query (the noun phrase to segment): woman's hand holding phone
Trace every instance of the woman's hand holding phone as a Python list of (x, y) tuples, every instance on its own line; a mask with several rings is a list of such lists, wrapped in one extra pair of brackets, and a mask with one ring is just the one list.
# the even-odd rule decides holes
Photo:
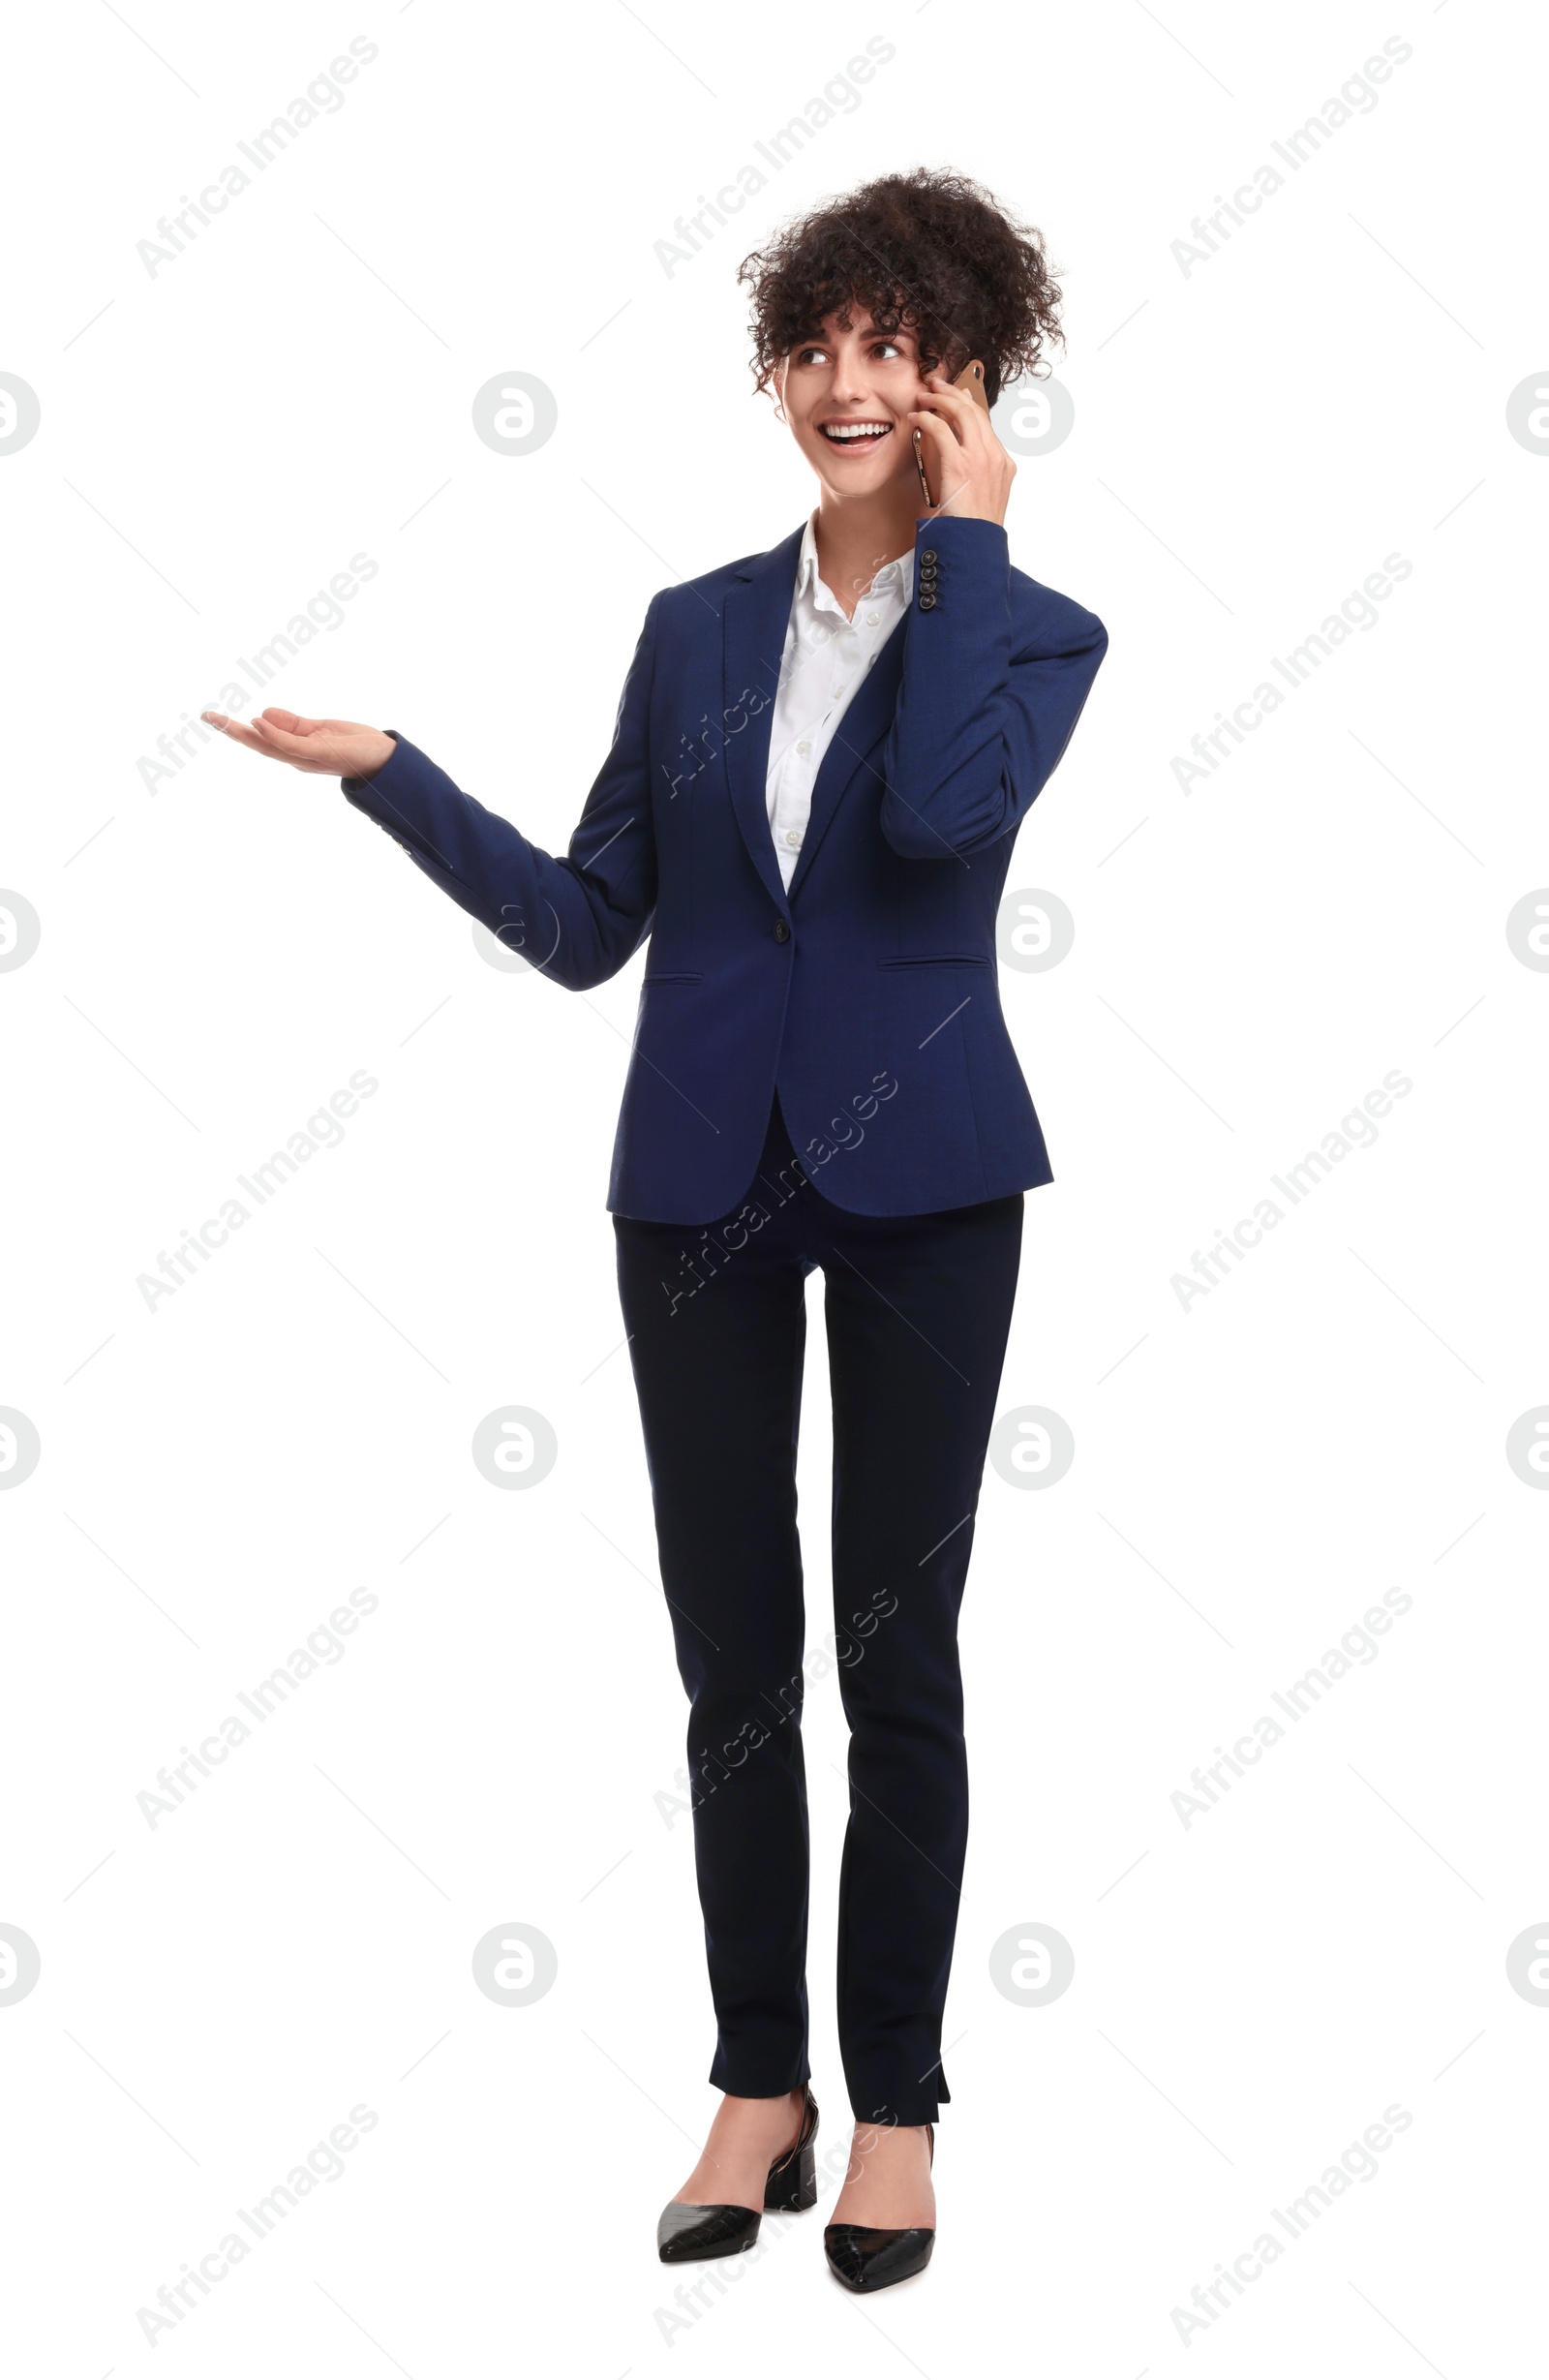
[(955, 383), (938, 372), (923, 376), (929, 402), (905, 416), (912, 423), (925, 504), (922, 517), (970, 517), (1003, 524), (1017, 466), (992, 432), (981, 365), (971, 361)]
[(337, 719), (309, 719), (282, 708), (270, 707), (245, 724), (212, 709), (200, 717), (236, 743), (307, 773), (367, 779), (380, 770), (395, 749), (394, 739), (368, 725)]

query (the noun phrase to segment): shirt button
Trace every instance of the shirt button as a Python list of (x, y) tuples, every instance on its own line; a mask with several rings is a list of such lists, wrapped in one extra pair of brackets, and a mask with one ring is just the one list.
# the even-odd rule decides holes
[(834, 692), (836, 697), (842, 696), (848, 691), (846, 684), (841, 683), (835, 686)]
[(801, 840), (801, 835), (795, 831), (786, 831), (785, 839), (788, 846), (799, 847)]
[(798, 754), (805, 757), (809, 754), (811, 747), (809, 741), (804, 740), (798, 743), (796, 748)]
[(879, 624), (879, 614), (872, 612), (866, 615), (866, 625), (873, 627)]

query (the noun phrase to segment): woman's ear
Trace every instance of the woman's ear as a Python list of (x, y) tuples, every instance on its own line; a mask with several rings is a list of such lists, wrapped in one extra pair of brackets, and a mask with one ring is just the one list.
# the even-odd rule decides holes
[(776, 420), (784, 425), (787, 421), (783, 401), (784, 390), (789, 358), (787, 353), (778, 360), (771, 384), (774, 392), (774, 415)]

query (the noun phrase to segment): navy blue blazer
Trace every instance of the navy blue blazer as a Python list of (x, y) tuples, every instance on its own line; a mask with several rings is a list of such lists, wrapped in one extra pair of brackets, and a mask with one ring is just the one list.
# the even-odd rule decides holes
[(615, 975), (650, 936), (606, 1206), (647, 1220), (701, 1225), (727, 1215), (749, 1189), (776, 1091), (790, 1138), (825, 1197), (871, 1216), (935, 1211), (1036, 1187), (1052, 1178), (1045, 1141), (999, 1008), (994, 929), (1017, 826), (1061, 758), (1107, 649), (1107, 631), (1092, 612), (1012, 567), (1003, 527), (950, 516), (919, 524), (911, 605), (854, 695), (815, 779), (810, 818), (788, 893), (782, 884), (765, 801), (770, 731), (803, 534), (653, 596), (621, 698), (613, 742), (563, 858), (552, 856), (465, 792), (406, 736), (373, 778), (342, 786), (457, 903), (561, 986), (582, 991)]

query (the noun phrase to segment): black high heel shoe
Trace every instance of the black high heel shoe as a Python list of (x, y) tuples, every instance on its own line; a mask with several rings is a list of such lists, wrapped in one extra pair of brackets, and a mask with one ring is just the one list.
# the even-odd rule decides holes
[(792, 2212), (808, 2210), (817, 2202), (814, 2143), (819, 2112), (808, 2084), (805, 2089), (803, 2115), (796, 2143), (769, 2167), (761, 2211), (734, 2205), (702, 2205), (673, 2200), (663, 2210), (657, 2225), (658, 2256), (666, 2263), (707, 2260), (751, 2249), (760, 2234), (762, 2210)]
[[(913, 2276), (929, 2264), (936, 2232), (928, 2227), (878, 2228), (848, 2224), (831, 2224), (825, 2228), (824, 2244), (831, 2271), (843, 2285), (857, 2293), (875, 2291)], [(927, 2124), (930, 2160), (933, 2169), (934, 2125)]]

